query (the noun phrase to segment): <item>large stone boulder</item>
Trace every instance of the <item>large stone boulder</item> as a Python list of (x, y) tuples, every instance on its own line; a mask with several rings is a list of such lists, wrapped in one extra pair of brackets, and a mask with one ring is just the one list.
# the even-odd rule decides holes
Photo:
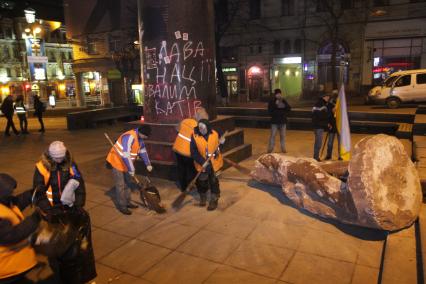
[(387, 135), (381, 134), (375, 136), (366, 138), (360, 141), (355, 147), (351, 161), (348, 168), (349, 174), (348, 185), (357, 210), (359, 222), (370, 227), (382, 228), (388, 230), (396, 230), (410, 225), (417, 217), (421, 208), (422, 198), (422, 194), (419, 176), (414, 164), (408, 156), (402, 143), (397, 138)]
[(415, 168), (398, 139), (385, 135), (378, 135), (361, 140), (355, 147), (352, 160), (348, 164), (344, 162), (320, 163), (308, 158), (299, 158), (278, 154), (267, 154), (260, 157), (256, 162), (252, 177), (261, 182), (281, 186), (285, 195), (297, 206), (320, 216), (337, 219), (342, 222), (373, 228), (388, 230), (397, 230), (408, 226), (414, 222), (418, 215), (420, 209), (422, 196), (418, 174)]

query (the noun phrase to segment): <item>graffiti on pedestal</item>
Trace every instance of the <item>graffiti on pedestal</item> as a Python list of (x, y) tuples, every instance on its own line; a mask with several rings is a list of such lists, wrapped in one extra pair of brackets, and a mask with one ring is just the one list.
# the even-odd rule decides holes
[(208, 85), (211, 84), (213, 72), (215, 72), (213, 58), (205, 47), (203, 41), (198, 41), (190, 40), (188, 33), (181, 33), (181, 31), (175, 31), (173, 42), (162, 41), (159, 48), (146, 46), (144, 50), (145, 58), (145, 91), (146, 101), (150, 103), (150, 111), (157, 119), (168, 120), (180, 120), (180, 119), (193, 116), (196, 110), (202, 106), (203, 96)]

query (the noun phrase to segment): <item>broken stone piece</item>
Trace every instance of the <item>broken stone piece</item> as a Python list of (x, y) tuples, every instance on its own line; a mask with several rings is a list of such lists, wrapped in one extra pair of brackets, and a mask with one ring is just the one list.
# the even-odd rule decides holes
[[(419, 177), (414, 165), (409, 158), (401, 142), (394, 137), (382, 134), (365, 138), (355, 146), (352, 159), (348, 164), (344, 162), (337, 162), (319, 163), (309, 158), (299, 158), (278, 154), (267, 154), (260, 157), (256, 162), (255, 167), (251, 174), (253, 178), (260, 182), (281, 186), (285, 195), (298, 207), (323, 217), (336, 219), (342, 222), (373, 228), (388, 230), (397, 230), (411, 225), (418, 216), (422, 198)], [(336, 177), (347, 176), (347, 182)]]

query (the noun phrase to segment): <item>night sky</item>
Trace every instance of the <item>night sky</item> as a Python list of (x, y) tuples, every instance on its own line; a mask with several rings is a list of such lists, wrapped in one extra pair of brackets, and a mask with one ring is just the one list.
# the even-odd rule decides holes
[(0, 0), (0, 14), (7, 14), (11, 16), (22, 17), (24, 16), (23, 11), (25, 8), (30, 7), (36, 10), (36, 16), (41, 19), (48, 20), (64, 21), (63, 1), (59, 0)]

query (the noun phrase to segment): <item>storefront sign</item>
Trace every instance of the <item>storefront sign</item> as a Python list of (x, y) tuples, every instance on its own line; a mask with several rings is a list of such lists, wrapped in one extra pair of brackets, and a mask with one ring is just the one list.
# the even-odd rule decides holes
[(34, 71), (34, 76), (35, 80), (46, 80), (45, 69), (43, 68), (35, 68)]
[(402, 21), (400, 20), (396, 21), (378, 22), (367, 23), (365, 38), (368, 39), (394, 38), (409, 37), (417, 37), (426, 35), (426, 19), (422, 18), (423, 19), (409, 20)]
[(286, 57), (282, 58), (274, 58), (273, 61), (274, 64), (301, 64), (302, 62), (302, 58), (300, 57)]
[(110, 79), (121, 79), (121, 72), (117, 69), (110, 69), (112, 70), (108, 70), (107, 74), (107, 78)]
[(46, 56), (27, 56), (28, 63), (48, 63), (48, 57)]
[(237, 68), (233, 67), (229, 67), (231, 68), (222, 68), (222, 71), (225, 73), (233, 72), (237, 72)]

